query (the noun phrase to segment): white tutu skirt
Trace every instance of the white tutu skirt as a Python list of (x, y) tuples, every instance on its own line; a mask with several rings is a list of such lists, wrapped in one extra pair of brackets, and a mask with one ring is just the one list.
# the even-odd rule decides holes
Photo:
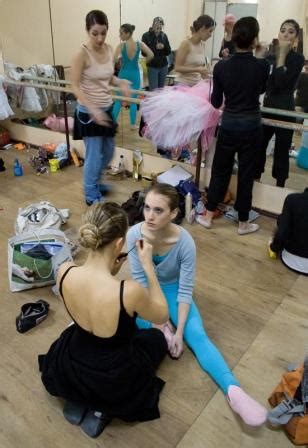
[(141, 104), (141, 113), (146, 124), (144, 132), (144, 136), (148, 138), (159, 147), (168, 148), (182, 147), (189, 144), (192, 141), (196, 141), (202, 132), (202, 146), (204, 150), (208, 149), (213, 140), (215, 132), (220, 116), (220, 111), (214, 108), (209, 102), (210, 94), (210, 83), (207, 81), (201, 81), (192, 87), (181, 85), (163, 88), (155, 91), (145, 98)]

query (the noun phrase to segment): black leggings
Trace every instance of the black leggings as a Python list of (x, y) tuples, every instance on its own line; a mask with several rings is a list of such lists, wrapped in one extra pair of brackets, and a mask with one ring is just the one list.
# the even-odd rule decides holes
[(227, 190), (230, 180), (232, 172), (235, 154), (237, 153), (238, 158), (237, 196), (234, 208), (238, 211), (239, 221), (244, 222), (248, 220), (250, 210), (252, 201), (252, 191), (257, 160), (261, 142), (262, 132), (262, 126), (250, 131), (228, 131), (222, 128), (219, 130), (215, 153), (213, 163), (209, 188), (207, 209), (214, 212), (218, 204), (222, 201)]
[(259, 179), (264, 171), (266, 162), (266, 150), (269, 142), (273, 135), (276, 137), (274, 149), (274, 154), (272, 170), (272, 177), (276, 179), (278, 186), (284, 187), (285, 182), (288, 177), (289, 171), (289, 150), (292, 144), (293, 130), (264, 125), (263, 128), (263, 135), (261, 147), (258, 160), (255, 178)]

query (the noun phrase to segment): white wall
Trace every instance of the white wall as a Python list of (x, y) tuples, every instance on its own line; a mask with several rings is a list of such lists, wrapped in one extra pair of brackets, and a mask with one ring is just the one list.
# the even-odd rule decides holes
[(2, 0), (0, 7), (0, 39), (3, 51), (3, 57), (4, 61), (11, 62), (23, 67), (27, 67), (33, 64), (45, 63), (46, 64), (53, 64), (50, 21), (49, 16), (48, 0)]
[(172, 49), (177, 49), (182, 40), (184, 40), (190, 25), (187, 23), (188, 15), (188, 0), (121, 0), (121, 24), (128, 23), (135, 25), (134, 37), (137, 39), (141, 39), (143, 33), (147, 31), (152, 24), (153, 18), (158, 16), (163, 18), (165, 25), (164, 30), (168, 37)]
[(305, 54), (308, 58), (308, 49), (306, 21), (308, 17), (308, 0), (259, 0), (257, 18), (260, 25), (260, 40), (270, 43), (272, 39), (277, 37), (281, 23), (287, 19), (295, 19), (304, 30), (305, 35), (304, 40)]
[(120, 12), (119, 1), (113, 0), (85, 0), (76, 2), (76, 0), (51, 0), (51, 5), (54, 43), (55, 51), (55, 61), (57, 65), (70, 65), (73, 56), (82, 43), (86, 43), (87, 35), (85, 28), (85, 18), (87, 13), (94, 9), (103, 10), (107, 15), (109, 23), (109, 29), (106, 41), (114, 47), (118, 44), (119, 40)]

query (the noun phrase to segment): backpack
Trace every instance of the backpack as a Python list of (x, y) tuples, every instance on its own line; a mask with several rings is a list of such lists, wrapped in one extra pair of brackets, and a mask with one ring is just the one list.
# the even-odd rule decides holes
[(269, 422), (275, 425), (279, 424), (283, 426), (287, 435), (295, 445), (308, 445), (308, 355), (303, 363), (297, 368), (283, 374), (280, 382), (272, 393), (268, 400), (271, 406), (275, 408), (269, 412), (268, 417)]
[(129, 199), (121, 205), (121, 208), (124, 209), (127, 215), (129, 223), (130, 226), (140, 222), (143, 221), (143, 212), (145, 193), (141, 191), (135, 191)]

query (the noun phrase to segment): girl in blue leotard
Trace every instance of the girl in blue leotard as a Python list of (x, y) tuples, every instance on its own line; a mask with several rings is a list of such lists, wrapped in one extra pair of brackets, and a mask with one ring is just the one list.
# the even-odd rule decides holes
[[(132, 36), (135, 26), (128, 24), (123, 24), (120, 29), (120, 37), (123, 42), (116, 48), (115, 55), (115, 62), (121, 56), (121, 68), (118, 75), (119, 78), (125, 79), (131, 81), (131, 87), (134, 91), (140, 89), (141, 84), (139, 67), (138, 62), (139, 62), (140, 50), (146, 57), (147, 62), (153, 58), (153, 52), (142, 42), (134, 41)], [(137, 104), (130, 103), (130, 121), (131, 129), (136, 129)], [(115, 120), (117, 120), (121, 107), (121, 101), (117, 100), (114, 104), (113, 111), (113, 116)], [(137, 94), (132, 94), (131, 97), (136, 98)]]
[[(259, 426), (265, 422), (267, 413), (265, 408), (258, 403), (243, 391), (221, 354), (206, 334), (199, 311), (192, 297), (194, 282), (196, 255), (196, 249), (194, 241), (188, 231), (172, 222), (178, 211), (178, 194), (174, 187), (166, 184), (156, 184), (150, 188), (145, 197), (144, 215), (145, 221), (130, 228), (127, 235), (127, 242), (129, 250), (135, 246), (138, 240), (144, 239), (153, 246), (153, 262), (158, 280), (168, 303), (170, 319), (176, 328), (174, 333), (170, 322), (158, 327), (165, 335), (168, 342), (169, 353), (177, 359), (183, 351), (183, 339), (192, 350), (202, 368), (208, 373), (224, 392), (233, 411), (239, 414), (246, 423), (253, 426)], [(144, 270), (136, 250), (132, 250), (129, 254), (129, 262), (133, 278), (146, 287), (147, 282)], [(148, 328), (152, 326), (150, 322), (137, 318), (137, 325), (141, 328)]]

